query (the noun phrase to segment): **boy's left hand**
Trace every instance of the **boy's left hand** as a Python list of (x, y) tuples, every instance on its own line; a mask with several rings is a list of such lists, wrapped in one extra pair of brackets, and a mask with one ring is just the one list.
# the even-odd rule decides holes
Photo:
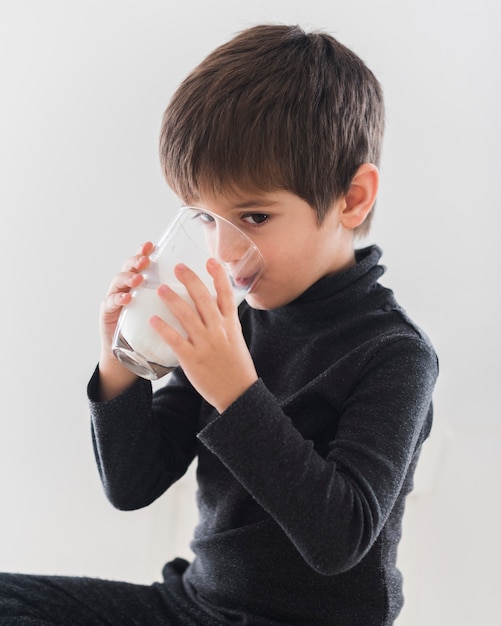
[(207, 264), (208, 273), (212, 276), (217, 296), (212, 296), (207, 288), (193, 271), (181, 264), (175, 267), (176, 277), (186, 288), (197, 309), (195, 310), (165, 284), (158, 288), (158, 294), (176, 317), (180, 320), (187, 334), (186, 339), (156, 315), (149, 322), (175, 353), (185, 374), (193, 386), (205, 399), (221, 413), (258, 379), (254, 364), (244, 339), (230, 281), (224, 268), (214, 259), (210, 259)]

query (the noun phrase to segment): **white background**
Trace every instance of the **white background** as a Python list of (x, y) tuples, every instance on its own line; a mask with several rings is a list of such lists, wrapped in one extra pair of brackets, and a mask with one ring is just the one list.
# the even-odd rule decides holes
[(382, 188), (371, 238), (384, 248), (385, 282), (436, 344), (442, 371), (436, 393), (436, 420), (408, 507), (400, 559), (405, 579), (406, 604), (398, 626), (491, 626), (498, 615), (501, 508), (500, 497), (500, 293), (499, 264), (500, 161), (499, 4), (494, 0), (357, 0), (266, 0), (261, 2), (136, 0), (0, 0), (0, 212), (1, 290), (0, 551), (0, 570), (100, 576), (148, 583), (159, 578), (162, 564), (175, 555), (189, 556), (188, 538), (195, 520), (192, 475), (147, 510), (127, 513), (114, 511), (104, 498), (93, 461), (85, 387), (99, 354), (97, 308), (111, 277), (142, 241), (157, 238), (178, 206), (162, 179), (156, 154), (161, 114), (178, 83), (207, 53), (242, 29), (260, 22), (284, 22), (328, 30), (361, 56), (381, 80), (387, 101), (387, 131), (382, 169)]

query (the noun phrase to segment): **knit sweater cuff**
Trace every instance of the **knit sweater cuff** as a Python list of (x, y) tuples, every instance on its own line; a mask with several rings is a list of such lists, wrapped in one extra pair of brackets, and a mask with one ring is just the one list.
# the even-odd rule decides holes
[(133, 412), (131, 408), (137, 409), (151, 406), (151, 400), (152, 392), (151, 383), (145, 379), (139, 378), (129, 387), (120, 394), (111, 400), (102, 402), (99, 398), (99, 368), (97, 365), (89, 382), (87, 388), (87, 393), (89, 405), (93, 416), (97, 417), (104, 413), (107, 420), (111, 420), (111, 416), (120, 416), (119, 419), (124, 419), (123, 416)]
[[(245, 465), (245, 458), (251, 455), (255, 461), (256, 450), (271, 447), (275, 448), (277, 441), (275, 436), (284, 437), (284, 428), (290, 428), (290, 420), (285, 417), (277, 400), (260, 378), (221, 414), (217, 415), (213, 420), (198, 433), (199, 440), (230, 467)], [(284, 426), (284, 418), (289, 423)]]

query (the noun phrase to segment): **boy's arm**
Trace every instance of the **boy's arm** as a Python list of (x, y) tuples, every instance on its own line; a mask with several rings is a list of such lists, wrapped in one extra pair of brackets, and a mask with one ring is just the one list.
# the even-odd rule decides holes
[[(426, 343), (408, 338), (394, 339), (370, 358), (352, 392), (345, 400), (336, 436), (330, 443), (328, 456), (324, 458), (315, 451), (312, 442), (305, 439), (261, 380), (255, 384), (232, 405), (199, 433), (199, 438), (229, 469), (243, 486), (278, 523), (310, 566), (322, 574), (330, 575), (345, 571), (358, 562), (374, 543), (401, 491), (406, 474), (427, 432), (431, 410), (431, 395), (437, 374), (436, 356)], [(327, 395), (336, 391), (327, 371), (319, 383), (320, 391)], [(312, 403), (318, 402), (318, 389), (313, 385)]]
[(148, 505), (184, 474), (195, 456), (197, 443), (196, 437), (201, 399), (179, 371), (172, 373), (167, 386), (153, 395), (151, 385), (148, 381), (139, 378), (121, 394), (109, 401), (101, 401), (100, 392), (99, 369), (96, 369), (88, 385), (88, 390), (94, 451), (100, 475), (107, 497), (115, 507), (126, 510), (137, 509)]

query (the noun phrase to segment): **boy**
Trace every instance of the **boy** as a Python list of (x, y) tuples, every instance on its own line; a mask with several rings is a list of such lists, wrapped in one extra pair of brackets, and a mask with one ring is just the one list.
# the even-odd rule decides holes
[(263, 276), (237, 312), (225, 272), (215, 260), (208, 263), (217, 294), (214, 299), (190, 269), (180, 265), (176, 271), (197, 306), (195, 312), (164, 285), (157, 292), (184, 324), (186, 339), (155, 316), (150, 323), (178, 355), (180, 366), (153, 396), (150, 384), (125, 369), (111, 354), (111, 339), (121, 307), (130, 300), (130, 290), (140, 284), (153, 245), (145, 244), (112, 282), (101, 309), (102, 355), (89, 385), (94, 447), (100, 474), (108, 497), (117, 508), (133, 509), (149, 505), (183, 474), (196, 456), (200, 521), (191, 544), (195, 557), (191, 565), (179, 558), (164, 567), (164, 582), (149, 587), (83, 579), (4, 576), (0, 582), (0, 595), (28, 595), (32, 613), (13, 608), (15, 601), (0, 600), (8, 615), (59, 617), (59, 623), (313, 625), (361, 626), (392, 625), (402, 606), (401, 577), (395, 565), (405, 501), (422, 444), (431, 429), (431, 396), (437, 373), (437, 359), (428, 340), (399, 307), (390, 291), (377, 283), (383, 271), (377, 246), (355, 251), (354, 239), (368, 230), (378, 187), (378, 165), (383, 129), (383, 101), (379, 83), (356, 55), (324, 33), (307, 34), (297, 27), (266, 25), (249, 29), (215, 51), (180, 85), (163, 118), (160, 150), (167, 181), (184, 202), (218, 214), (238, 225), (259, 247), (267, 264)]

